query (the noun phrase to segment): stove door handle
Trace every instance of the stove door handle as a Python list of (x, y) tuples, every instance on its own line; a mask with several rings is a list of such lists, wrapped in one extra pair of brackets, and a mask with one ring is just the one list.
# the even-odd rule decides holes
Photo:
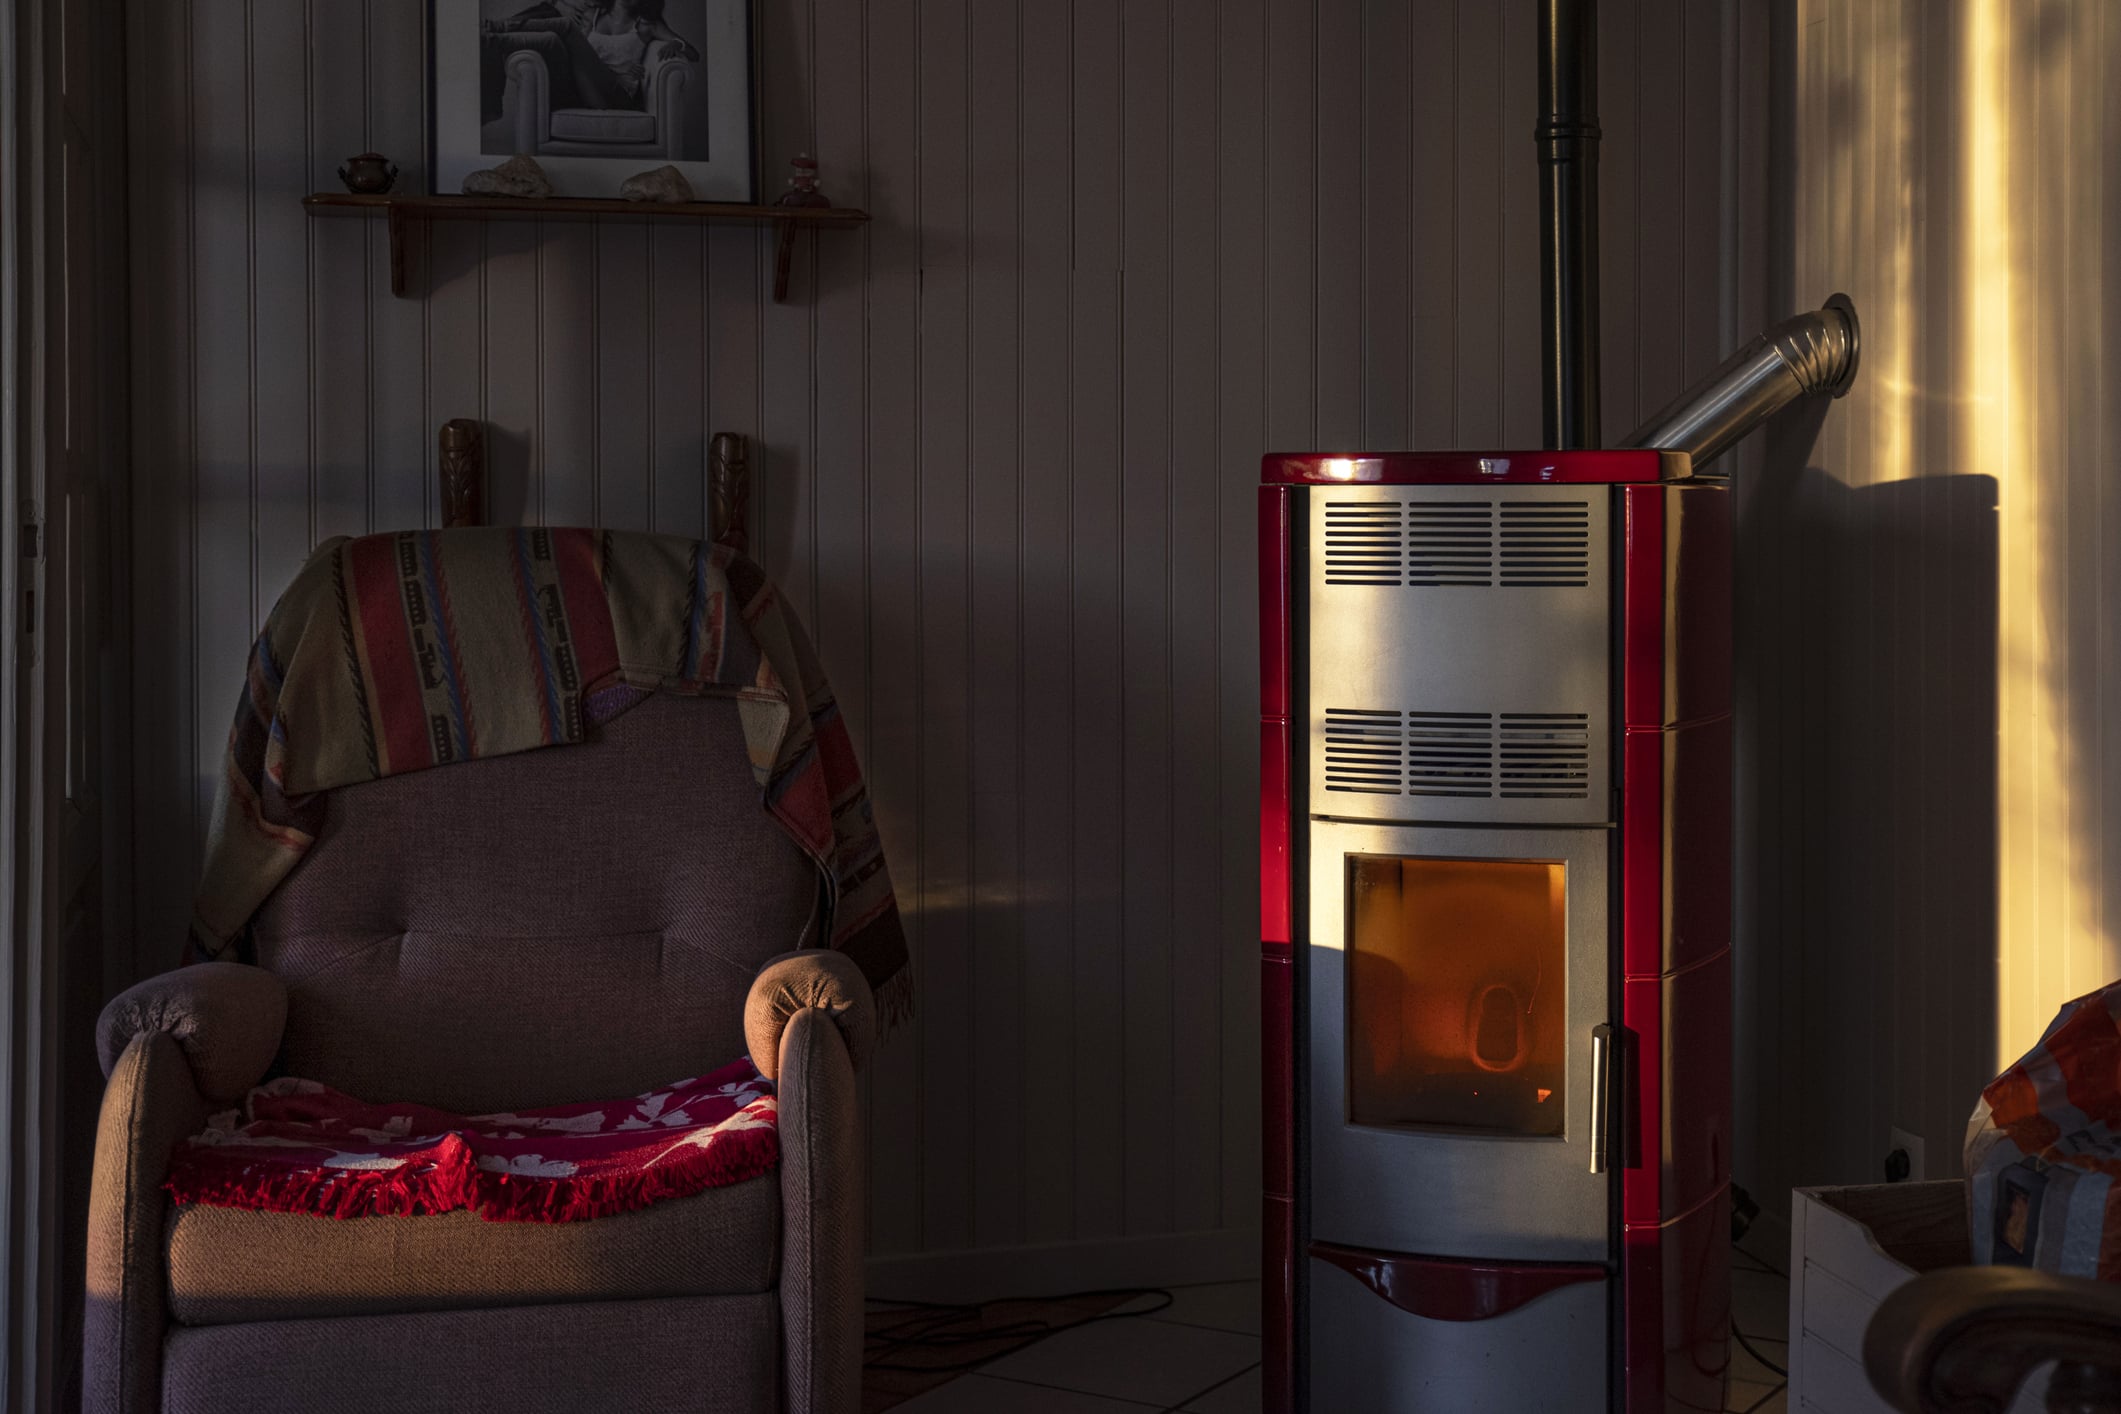
[(1612, 1117), (1613, 1027), (1606, 1022), (1593, 1027), (1591, 1039), (1590, 1148), (1589, 1173), (1604, 1174), (1609, 1170), (1609, 1154), (1613, 1132)]

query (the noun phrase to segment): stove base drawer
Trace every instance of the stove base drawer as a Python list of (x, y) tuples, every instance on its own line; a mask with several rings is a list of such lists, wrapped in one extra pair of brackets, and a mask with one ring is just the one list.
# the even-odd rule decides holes
[[(1493, 1298), (1499, 1284), (1468, 1267), (1462, 1279), (1430, 1283), (1432, 1291), (1421, 1290), (1423, 1264), (1382, 1259), (1359, 1276), (1345, 1251), (1338, 1262), (1313, 1255), (1309, 1262), (1309, 1408), (1316, 1414), (1523, 1414), (1526, 1410), (1587, 1411), (1607, 1408), (1609, 1384), (1608, 1284), (1602, 1270), (1580, 1269), (1588, 1277), (1527, 1295), (1537, 1281), (1498, 1302)], [(1439, 1319), (1402, 1308), (1449, 1309), (1458, 1301), (1454, 1288), (1498, 1311), (1479, 1319)]]

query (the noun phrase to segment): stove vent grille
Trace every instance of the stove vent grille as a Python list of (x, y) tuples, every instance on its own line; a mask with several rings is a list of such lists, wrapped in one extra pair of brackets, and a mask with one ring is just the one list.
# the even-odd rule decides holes
[(1588, 586), (1590, 565), (1590, 508), (1588, 502), (1514, 501), (1501, 506), (1501, 550), (1500, 583), (1506, 587), (1578, 588)]
[(1373, 794), (1402, 795), (1405, 780), (1403, 762), (1405, 731), (1401, 712), (1329, 708), (1325, 714), (1325, 777), (1327, 790)]
[(1580, 588), (1588, 586), (1591, 560), (1591, 509), (1588, 502), (1522, 501), (1489, 502), (1442, 500), (1401, 503), (1377, 501), (1330, 502), (1325, 505), (1325, 582), (1330, 585), (1366, 586)]
[(1468, 799), (1587, 800), (1591, 775), (1589, 716), (1580, 713), (1463, 713), (1327, 708), (1324, 723), (1324, 778), (1327, 791)]
[(1397, 586), (1402, 583), (1404, 533), (1399, 503), (1366, 501), (1330, 503), (1325, 506), (1325, 575), (1327, 584)]
[(1408, 753), (1409, 795), (1488, 799), (1493, 794), (1492, 715), (1484, 713), (1409, 712)]
[(1590, 776), (1590, 734), (1586, 713), (1504, 713), (1499, 731), (1500, 793), (1503, 799), (1584, 799), (1588, 797)]
[(1407, 504), (1407, 583), (1414, 586), (1455, 586), (1486, 587), (1491, 584), (1494, 565), (1493, 507), (1490, 503), (1458, 501), (1414, 502)]

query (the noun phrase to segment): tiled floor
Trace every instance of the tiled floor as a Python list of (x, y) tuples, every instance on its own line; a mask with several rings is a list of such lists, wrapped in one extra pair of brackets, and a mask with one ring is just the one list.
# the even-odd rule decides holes
[(1735, 1332), (1754, 1348), (1750, 1353), (1737, 1338), (1731, 1344), (1731, 1374), (1725, 1409), (1763, 1414), (1786, 1414), (1787, 1396), (1784, 1373), (1788, 1365), (1787, 1329), (1790, 1285), (1785, 1273), (1786, 1253), (1763, 1248), (1757, 1241), (1747, 1241), (1734, 1250), (1732, 1282), (1732, 1315)]
[[(1057, 1334), (895, 1407), (891, 1414), (1140, 1414), (1147, 1410), (1207, 1414), (1255, 1414), (1259, 1410), (1260, 1312), (1257, 1282), (1177, 1288), (1168, 1307), (1134, 1318), (1100, 1320)], [(1140, 1298), (1132, 1307), (1155, 1306), (1156, 1298)]]
[[(1151, 1409), (1166, 1414), (1254, 1414), (1261, 1408), (1259, 1287), (1256, 1281), (1176, 1289), (1170, 1306), (1136, 1318), (1099, 1320), (1055, 1335), (894, 1407), (892, 1414), (1140, 1414)], [(1779, 1256), (1764, 1258), (1740, 1249), (1733, 1265), (1733, 1322), (1758, 1353), (1758, 1359), (1734, 1341), (1727, 1410), (1785, 1414), (1786, 1394), (1778, 1368), (1787, 1365), (1787, 1280), (1779, 1270)]]

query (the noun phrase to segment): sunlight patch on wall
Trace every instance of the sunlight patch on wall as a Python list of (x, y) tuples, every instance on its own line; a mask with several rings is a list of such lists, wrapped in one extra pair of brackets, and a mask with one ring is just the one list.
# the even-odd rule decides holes
[(2066, 129), (2067, 85), (2044, 80), (2033, 66), (2054, 61), (2034, 56), (2011, 31), (2025, 10), (2004, 0), (1972, 0), (1965, 35), (1962, 255), (1958, 436), (1967, 468), (1988, 471), (1998, 479), (1998, 925), (1996, 971), (1996, 1060), (1999, 1067), (2026, 1051), (2071, 992), (2072, 955), (2110, 953), (2099, 933), (2096, 866), (2077, 827), (2091, 807), (2075, 793), (2098, 788), (2071, 771), (2067, 579), (2049, 559), (2064, 549), (2043, 533), (2067, 491), (2065, 374), (2051, 353), (2071, 292), (2056, 246), (2067, 218), (2039, 200), (2057, 176), (2040, 164), (2067, 162), (2072, 153), (2044, 151), (2043, 135)]

